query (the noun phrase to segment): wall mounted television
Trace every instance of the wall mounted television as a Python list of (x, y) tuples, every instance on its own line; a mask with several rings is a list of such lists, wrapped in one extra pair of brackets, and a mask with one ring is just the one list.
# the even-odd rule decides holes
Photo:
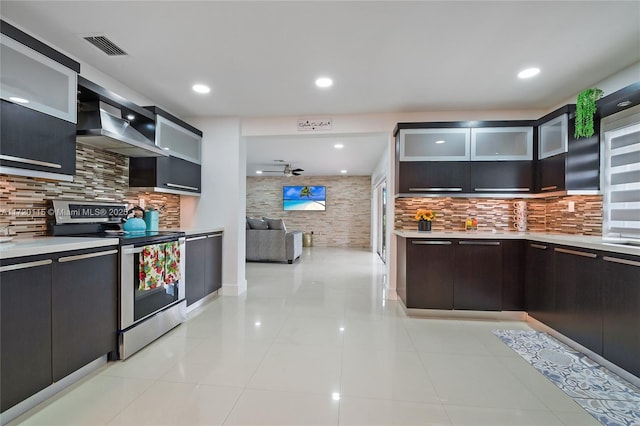
[(326, 211), (326, 186), (283, 186), (283, 209), (286, 211)]

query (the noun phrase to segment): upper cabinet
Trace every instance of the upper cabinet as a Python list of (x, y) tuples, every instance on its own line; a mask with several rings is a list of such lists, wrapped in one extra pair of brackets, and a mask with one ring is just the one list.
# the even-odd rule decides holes
[(400, 148), (400, 161), (464, 161), (469, 159), (471, 135), (469, 128), (414, 128), (412, 129), (403, 129), (399, 130)]
[(77, 115), (76, 107), (77, 75), (80, 69), (79, 64), (36, 39), (5, 22), (0, 20), (0, 52), (1, 114), (0, 135), (2, 143), (0, 147), (0, 173), (47, 178), (57, 180), (71, 181), (75, 172), (75, 139)]
[(164, 158), (131, 158), (129, 165), (130, 186), (152, 191), (178, 194), (183, 195), (199, 195), (201, 191), (201, 148), (202, 132), (182, 120), (159, 108), (153, 107), (144, 107), (155, 115), (156, 120), (155, 137), (155, 144), (170, 155)]
[(1, 98), (39, 112), (71, 122), (76, 124), (76, 99), (77, 71), (68, 67), (3, 34), (0, 37), (0, 55), (3, 59), (0, 63)]
[(567, 152), (568, 146), (568, 114), (564, 113), (538, 126), (538, 159), (544, 159), (559, 154)]
[(533, 126), (526, 126), (524, 127), (493, 127), (475, 128), (471, 129), (471, 160), (489, 161), (532, 160), (533, 150)]

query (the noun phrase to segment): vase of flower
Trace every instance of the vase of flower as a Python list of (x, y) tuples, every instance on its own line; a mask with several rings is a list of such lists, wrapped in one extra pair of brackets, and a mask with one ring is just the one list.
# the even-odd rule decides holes
[(418, 209), (415, 215), (415, 218), (418, 222), (418, 230), (424, 232), (431, 232), (432, 226), (432, 222), (436, 217), (436, 213), (431, 210), (422, 209)]
[(432, 228), (431, 223), (431, 221), (425, 220), (419, 220), (418, 223), (418, 230), (424, 232), (430, 232)]

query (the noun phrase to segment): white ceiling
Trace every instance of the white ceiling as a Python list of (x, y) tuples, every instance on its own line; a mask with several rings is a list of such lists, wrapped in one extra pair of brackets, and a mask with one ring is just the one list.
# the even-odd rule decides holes
[[(179, 116), (274, 116), (333, 115), (354, 113), (465, 110), (543, 110), (557, 105), (575, 94), (640, 60), (640, 1), (376, 1), (287, 1), (283, 2), (257, 1), (2, 1), (2, 17), (102, 71)], [(80, 38), (89, 34), (104, 34), (128, 53), (127, 57), (109, 57)], [(286, 139), (278, 139), (269, 153), (282, 148), (282, 152), (260, 160), (284, 159), (296, 162), (312, 157), (311, 148), (319, 140), (311, 139), (303, 154), (295, 152), (296, 145), (276, 149)], [(538, 77), (525, 81), (516, 79), (516, 72), (531, 65), (543, 69)], [(334, 78), (334, 87), (320, 91), (312, 83), (320, 74)], [(213, 91), (204, 97), (189, 90), (195, 81), (209, 84)], [(286, 140), (299, 145), (301, 140)]]

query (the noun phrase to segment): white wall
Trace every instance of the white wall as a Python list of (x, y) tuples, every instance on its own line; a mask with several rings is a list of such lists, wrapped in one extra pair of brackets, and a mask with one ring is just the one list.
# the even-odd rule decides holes
[(240, 122), (238, 118), (193, 118), (186, 120), (203, 132), (202, 157), (202, 188), (200, 197), (181, 196), (181, 228), (210, 228), (223, 227), (225, 231), (223, 241), (223, 295), (238, 295), (246, 291), (245, 262), (245, 217), (246, 195), (246, 142), (240, 135)]

